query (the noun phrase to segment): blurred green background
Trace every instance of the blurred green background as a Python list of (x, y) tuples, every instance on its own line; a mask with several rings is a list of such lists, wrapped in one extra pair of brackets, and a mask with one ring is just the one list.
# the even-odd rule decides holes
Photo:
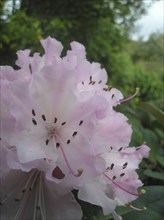
[[(64, 46), (63, 55), (69, 47), (69, 43), (74, 40), (79, 42), (85, 45), (87, 52), (87, 58), (91, 61), (97, 61), (107, 70), (109, 77), (109, 84), (121, 90), (126, 97), (135, 92), (136, 87), (140, 87), (140, 92), (138, 96), (130, 102), (122, 105), (115, 109), (124, 113), (129, 119), (134, 131), (132, 137), (131, 146), (136, 146), (146, 142), (151, 149), (150, 158), (143, 161), (138, 172), (145, 185), (147, 191), (146, 195), (140, 197), (135, 203), (138, 207), (147, 206), (147, 211), (139, 212), (122, 208), (117, 211), (122, 214), (124, 220), (162, 220), (164, 215), (164, 189), (162, 186), (164, 182), (164, 151), (163, 147), (164, 143), (164, 106), (163, 97), (164, 87), (163, 83), (164, 36), (162, 33), (152, 33), (146, 41), (141, 38), (135, 41), (130, 38), (130, 35), (134, 29), (135, 21), (145, 14), (149, 8), (156, 0), (145, 3), (145, 1), (139, 0), (39, 0), (0, 0), (0, 65), (15, 65), (16, 57), (16, 51), (21, 49), (30, 48), (32, 52), (37, 51), (44, 53), (40, 45), (39, 40), (49, 35), (61, 41)], [(105, 220), (112, 219), (111, 216), (103, 216), (100, 208), (85, 203), (81, 203), (83, 209), (84, 215), (83, 219), (90, 220)]]

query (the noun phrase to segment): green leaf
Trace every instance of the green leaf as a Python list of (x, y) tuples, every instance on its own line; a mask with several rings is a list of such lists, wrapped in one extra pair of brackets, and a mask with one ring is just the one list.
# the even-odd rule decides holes
[(161, 180), (164, 180), (164, 173), (156, 172), (158, 171), (153, 171), (149, 169), (148, 169), (144, 171), (144, 174), (150, 177)]
[(162, 131), (163, 131), (163, 125), (161, 124), (156, 120), (154, 120), (151, 124), (152, 129), (153, 128), (156, 128)]
[(157, 160), (162, 167), (164, 167), (164, 157), (160, 155), (157, 155)]
[(144, 111), (151, 113), (157, 120), (160, 124), (164, 125), (164, 112), (159, 109), (151, 104), (147, 102), (141, 102), (138, 107)]
[(131, 219), (136, 220), (163, 220), (162, 214), (161, 216), (159, 213), (158, 213), (152, 210), (148, 209), (148, 210), (141, 212), (139, 212), (135, 211), (123, 216), (123, 220), (133, 220)]

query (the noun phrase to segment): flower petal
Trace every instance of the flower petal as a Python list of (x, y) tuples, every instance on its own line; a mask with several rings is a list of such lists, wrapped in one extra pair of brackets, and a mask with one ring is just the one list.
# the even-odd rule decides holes
[(94, 182), (87, 183), (79, 190), (78, 197), (78, 198), (82, 200), (102, 207), (104, 215), (106, 215), (112, 213), (116, 206), (116, 202), (108, 197), (103, 190), (103, 187), (96, 181)]
[[(55, 188), (58, 188), (57, 185), (53, 185), (55, 184), (47, 181), (45, 187), (45, 196), (46, 212), (46, 216), (48, 220), (52, 220), (56, 219), (61, 220), (80, 220), (82, 217), (82, 212), (80, 207), (76, 201), (75, 200), (71, 192), (64, 195), (58, 195), (56, 191), (55, 192)], [(62, 189), (63, 188), (59, 187), (60, 191), (62, 191)]]
[(61, 52), (63, 48), (62, 44), (58, 41), (56, 39), (52, 38), (49, 36), (50, 37), (45, 38), (47, 39), (41, 40), (41, 43), (45, 51), (45, 65), (51, 65), (54, 57), (55, 55), (60, 56)]

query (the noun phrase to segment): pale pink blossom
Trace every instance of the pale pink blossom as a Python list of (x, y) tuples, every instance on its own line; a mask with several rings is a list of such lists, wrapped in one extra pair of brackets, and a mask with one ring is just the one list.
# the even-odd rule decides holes
[[(131, 140), (132, 129), (127, 117), (116, 111), (114, 107), (133, 98), (135, 94), (125, 99), (120, 91), (107, 85), (107, 72), (97, 63), (91, 63), (86, 58), (85, 46), (73, 41), (65, 57), (60, 57), (63, 47), (61, 42), (49, 37), (41, 42), (45, 52), (42, 57), (39, 53), (30, 54), (30, 50), (17, 51), (18, 59), (16, 63), (20, 69), (16, 70), (8, 66), (1, 67), (1, 100), (2, 104), (1, 119), (1, 160), (2, 168), (1, 176), (3, 191), (1, 197), (3, 218), (12, 219), (20, 218), (25, 216), (25, 219), (36, 219), (37, 214), (43, 219), (65, 219), (76, 220), (81, 218), (82, 214), (79, 205), (75, 200), (71, 191), (74, 189), (78, 190), (78, 198), (95, 205), (101, 206), (105, 215), (112, 213), (115, 220), (121, 220), (121, 218), (114, 210), (119, 205), (132, 207), (131, 202), (141, 194), (139, 190), (142, 184), (136, 171), (142, 159), (148, 157), (149, 149), (145, 144), (139, 147), (128, 147)], [(12, 212), (7, 213), (8, 206)]]

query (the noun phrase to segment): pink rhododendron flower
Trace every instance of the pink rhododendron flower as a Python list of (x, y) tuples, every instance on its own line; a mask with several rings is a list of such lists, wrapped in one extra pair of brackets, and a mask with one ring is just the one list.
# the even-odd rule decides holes
[[(106, 216), (111, 213), (115, 220), (122, 218), (115, 211), (116, 207), (121, 205), (132, 207), (131, 202), (141, 194), (138, 189), (143, 185), (136, 172), (142, 159), (148, 156), (149, 149), (145, 144), (138, 147), (128, 147), (131, 140), (132, 129), (124, 115), (116, 111), (114, 107), (134, 97), (134, 95), (125, 99), (120, 91), (107, 85), (107, 72), (97, 63), (91, 63), (87, 60), (84, 46), (76, 42), (71, 42), (71, 50), (68, 50), (65, 57), (61, 57), (62, 44), (49, 36), (47, 39), (40, 41), (46, 53), (42, 57), (38, 52), (30, 57), (30, 50), (17, 51), (18, 59), (16, 63), (21, 69), (15, 70), (8, 66), (1, 66), (1, 143), (1, 163), (2, 171), (0, 176), (3, 190), (0, 196), (2, 219), (39, 219), (64, 219), (81, 219), (82, 213), (79, 205), (72, 193), (73, 189), (77, 190), (79, 199), (102, 207), (103, 212)], [(12, 210), (8, 214), (7, 209)]]

